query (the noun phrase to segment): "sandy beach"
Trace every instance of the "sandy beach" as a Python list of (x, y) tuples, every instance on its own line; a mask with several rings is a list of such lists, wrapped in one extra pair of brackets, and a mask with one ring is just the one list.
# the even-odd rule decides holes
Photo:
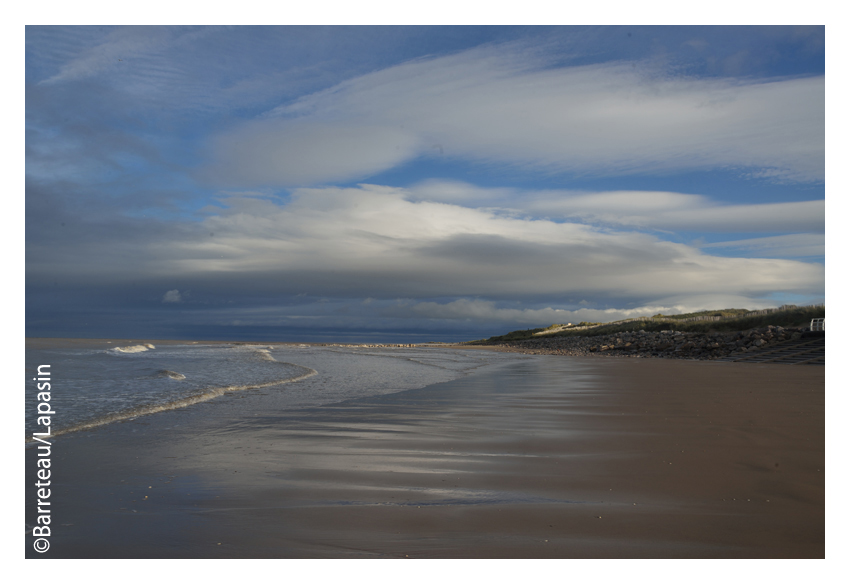
[[(253, 391), (61, 437), (54, 443), (53, 531), (50, 558), (353, 558), (366, 557), (455, 558), (823, 558), (825, 553), (825, 400), (823, 367), (658, 360), (533, 356), (453, 381), (420, 389), (306, 410), (283, 412), (268, 409), (265, 391)], [(27, 449), (27, 483), (34, 481), (34, 449)], [(27, 521), (34, 515), (32, 489), (28, 489)], [(35, 555), (27, 537), (27, 557)]]

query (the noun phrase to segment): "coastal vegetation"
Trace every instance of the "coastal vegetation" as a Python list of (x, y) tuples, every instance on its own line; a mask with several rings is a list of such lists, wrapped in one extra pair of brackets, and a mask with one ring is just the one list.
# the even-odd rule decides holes
[(506, 334), (469, 342), (469, 344), (492, 344), (541, 338), (580, 337), (607, 335), (618, 333), (644, 331), (648, 332), (675, 331), (699, 333), (740, 331), (770, 326), (789, 327), (807, 327), (812, 318), (825, 318), (825, 304), (810, 306), (787, 305), (772, 309), (752, 310), (728, 308), (673, 315), (657, 314), (653, 316), (641, 317), (608, 323), (555, 324), (548, 327), (513, 331)]

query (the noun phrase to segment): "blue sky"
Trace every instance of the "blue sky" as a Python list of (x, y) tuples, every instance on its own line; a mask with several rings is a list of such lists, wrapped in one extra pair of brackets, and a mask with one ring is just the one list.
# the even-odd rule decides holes
[(288, 340), (458, 340), (550, 324), (731, 307), (747, 308), (824, 302), (824, 27), (278, 27), (26, 27), (26, 205), (27, 335), (36, 336), (200, 338)]

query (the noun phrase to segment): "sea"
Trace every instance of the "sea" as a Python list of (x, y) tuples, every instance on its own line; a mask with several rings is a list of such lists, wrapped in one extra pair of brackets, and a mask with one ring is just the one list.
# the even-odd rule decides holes
[[(414, 389), (459, 378), (483, 367), (493, 366), (521, 356), (484, 350), (449, 348), (436, 346), (384, 347), (342, 345), (270, 344), (179, 342), (158, 343), (141, 341), (66, 339), (27, 339), (26, 358), (25, 443), (33, 444), (33, 433), (46, 431), (48, 421), (51, 438), (180, 408), (188, 408), (233, 392), (263, 391), (274, 394), (274, 407), (282, 411), (311, 407)], [(46, 368), (49, 364), (49, 408), (39, 399), (38, 382), (44, 388)]]

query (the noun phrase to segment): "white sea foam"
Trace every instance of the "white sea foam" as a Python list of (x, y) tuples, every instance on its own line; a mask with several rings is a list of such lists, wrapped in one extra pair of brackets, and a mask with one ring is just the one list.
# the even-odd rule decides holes
[(268, 349), (257, 349), (256, 352), (260, 357), (260, 358), (264, 360), (276, 362), (274, 358), (270, 353)]
[[(311, 368), (295, 365), (306, 372), (300, 376), (252, 385), (234, 385), (222, 387), (211, 388), (200, 394), (163, 403), (139, 406), (114, 413), (93, 420), (56, 431), (51, 435), (56, 436), (68, 433), (91, 429), (111, 423), (135, 418), (160, 412), (182, 408), (216, 398), (230, 392), (266, 388), (296, 382), (317, 375), (317, 371)], [(26, 442), (33, 442), (32, 437), (27, 437)]]
[(155, 349), (155, 346), (151, 344), (140, 344), (142, 345), (137, 345), (122, 347), (117, 347), (109, 350), (124, 353), (137, 353), (147, 351), (150, 349)]
[[(114, 422), (189, 406), (237, 391), (268, 388), (299, 382), (291, 391), (269, 391), (262, 399), (278, 410), (304, 408), (412, 389), (457, 378), (486, 363), (503, 358), (501, 353), (406, 349), (370, 349), (276, 346), (260, 344), (212, 345), (167, 345), (150, 352), (152, 345), (140, 344), (106, 350), (99, 348), (75, 350), (57, 357), (55, 352), (49, 355), (63, 371), (66, 391), (55, 396), (57, 412), (62, 407), (63, 416), (52, 429), (54, 435), (93, 428)], [(49, 357), (27, 350), (28, 373)], [(34, 406), (27, 409), (27, 427), (36, 427)]]
[(185, 375), (180, 373), (168, 370), (161, 370), (156, 374), (161, 377), (166, 377), (177, 380), (182, 380), (186, 379)]

